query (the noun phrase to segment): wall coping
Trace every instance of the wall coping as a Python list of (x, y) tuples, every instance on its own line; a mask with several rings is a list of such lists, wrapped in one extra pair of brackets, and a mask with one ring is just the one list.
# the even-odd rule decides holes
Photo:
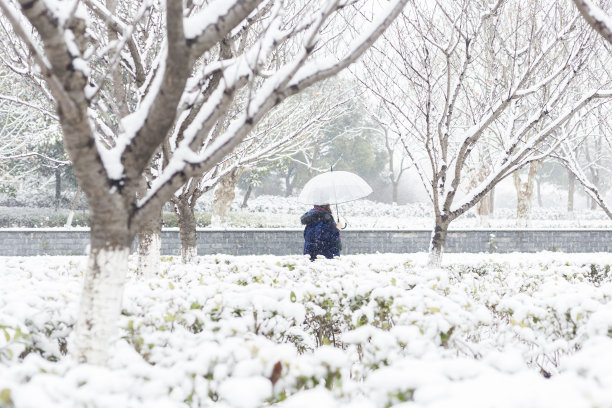
[[(558, 228), (511, 228), (507, 227), (499, 228), (476, 228), (450, 228), (448, 232), (501, 232), (506, 231), (519, 232), (523, 231), (528, 232), (540, 231), (547, 232), (572, 232), (601, 231), (612, 231), (612, 228), (600, 227), (602, 228), (586, 227)], [(196, 231), (200, 232), (268, 232), (272, 231), (279, 232), (302, 232), (304, 228), (208, 228), (196, 228)], [(0, 228), (0, 232), (90, 232), (89, 227), (72, 227), (68, 228), (62, 227), (50, 227), (46, 228)], [(391, 228), (351, 228), (340, 231), (353, 232), (431, 232), (432, 228), (393, 229)], [(164, 228), (161, 231), (176, 232), (180, 231), (178, 227)]]

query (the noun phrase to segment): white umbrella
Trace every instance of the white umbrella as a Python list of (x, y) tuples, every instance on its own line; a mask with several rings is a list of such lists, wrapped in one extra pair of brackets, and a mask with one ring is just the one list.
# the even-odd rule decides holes
[(298, 201), (305, 204), (336, 204), (356, 200), (364, 197), (372, 193), (372, 188), (360, 177), (356, 174), (344, 171), (331, 171), (316, 176), (307, 182), (298, 197)]

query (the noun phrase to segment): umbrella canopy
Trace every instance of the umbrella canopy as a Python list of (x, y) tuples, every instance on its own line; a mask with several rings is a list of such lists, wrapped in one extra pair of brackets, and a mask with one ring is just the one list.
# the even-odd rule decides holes
[(316, 176), (307, 182), (298, 197), (298, 201), (305, 204), (337, 204), (362, 198), (372, 193), (372, 188), (360, 177), (356, 174), (344, 171), (331, 171)]

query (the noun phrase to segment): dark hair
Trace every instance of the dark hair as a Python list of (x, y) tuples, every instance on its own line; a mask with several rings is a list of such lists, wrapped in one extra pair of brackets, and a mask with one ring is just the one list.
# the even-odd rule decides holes
[(315, 207), (320, 207), (324, 209), (330, 213), (331, 213), (331, 208), (330, 204), (317, 204), (319, 205), (315, 205)]

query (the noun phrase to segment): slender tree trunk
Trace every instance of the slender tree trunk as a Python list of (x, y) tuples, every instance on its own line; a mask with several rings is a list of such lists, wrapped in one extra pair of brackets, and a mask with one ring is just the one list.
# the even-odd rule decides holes
[(537, 187), (537, 199), (538, 205), (539, 207), (543, 207), (541, 192), (541, 183), (540, 181), (536, 179)]
[[(592, 172), (593, 176), (592, 182), (595, 187), (599, 190), (600, 187), (599, 172), (598, 170)], [(596, 200), (591, 199), (590, 202), (590, 209), (595, 211), (598, 207)]]
[(489, 222), (488, 220), (491, 210), (490, 211), (491, 205), (491, 195), (487, 194), (478, 202), (476, 206), (477, 210), (477, 213), (479, 217), (480, 224), (483, 226), (488, 226)]
[(494, 214), (495, 210), (495, 188), (492, 188), (490, 192), (489, 193), (489, 199), (490, 213), (491, 215)]
[(399, 183), (394, 181), (393, 183), (392, 181), (392, 202), (393, 204), (397, 204), (398, 200), (398, 185)]
[(80, 186), (77, 186), (77, 190), (74, 197), (68, 217), (66, 222), (65, 227), (71, 227), (74, 215), (77, 205), (81, 190)]
[(435, 224), (434, 229), (432, 233), (429, 250), (428, 263), (428, 268), (438, 268), (441, 266), (441, 262), (446, 240), (449, 224), (450, 222), (447, 220), (442, 220), (441, 218), (437, 218)]
[[(159, 274), (161, 266), (161, 237), (162, 215), (162, 208), (156, 215), (141, 225), (138, 231), (138, 265), (137, 274), (147, 279), (153, 278)], [(144, 171), (144, 176), (140, 181), (139, 191), (137, 193), (138, 197), (145, 197), (147, 190), (149, 181), (153, 179), (152, 170), (150, 166)]]
[(538, 162), (531, 162), (529, 167), (526, 181), (522, 181), (519, 172), (513, 173), (514, 182), (517, 193), (517, 225), (526, 227), (530, 226), (531, 220), (532, 198), (533, 197), (534, 183), (535, 178), (539, 164)]
[(175, 204), (175, 208), (177, 213), (180, 233), (181, 247), (181, 254), (182, 262), (186, 264), (193, 263), (197, 256), (197, 246), (196, 225), (194, 209), (189, 203), (189, 200), (185, 198), (180, 198)]
[(221, 179), (217, 185), (214, 192), (213, 208), (211, 220), (211, 225), (214, 227), (223, 227), (227, 225), (228, 218), (231, 204), (235, 197), (235, 187), (242, 172), (242, 169), (237, 169)]
[(162, 217), (162, 211), (158, 215), (149, 220), (143, 225), (138, 234), (138, 265), (137, 274), (142, 276), (146, 279), (150, 279), (158, 275), (161, 269), (161, 239)]
[(575, 183), (575, 177), (572, 172), (568, 170), (568, 193), (567, 210), (570, 215), (573, 216), (574, 209), (574, 205)]
[(253, 189), (253, 183), (249, 183), (247, 190), (244, 196), (243, 201), (241, 205), (241, 208), (245, 208), (249, 205), (247, 205), (248, 199), (249, 199)]
[(74, 354), (77, 361), (97, 365), (102, 365), (106, 363), (110, 346), (116, 340), (117, 332), (117, 319), (120, 314), (124, 287), (128, 265), (128, 257), (133, 236), (128, 229), (127, 213), (117, 201), (122, 199), (117, 195), (114, 203), (101, 203), (101, 208), (93, 208), (91, 218), (91, 248), (77, 320), (75, 332), (75, 345)]
[(288, 168), (287, 172), (285, 176), (285, 197), (289, 197), (292, 193), (291, 174), (291, 168)]
[(55, 170), (55, 188), (56, 186), (55, 193), (56, 207), (56, 211), (58, 211), (60, 205), (61, 195), (61, 170), (58, 166)]

